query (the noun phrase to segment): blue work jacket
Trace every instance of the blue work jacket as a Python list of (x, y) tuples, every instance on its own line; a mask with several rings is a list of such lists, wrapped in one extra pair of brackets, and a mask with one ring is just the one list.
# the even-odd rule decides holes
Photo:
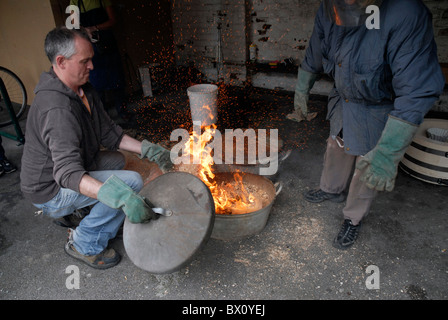
[(442, 92), (445, 82), (438, 60), (432, 25), (432, 15), (426, 6), (419, 0), (384, 0), (379, 9), (380, 14), (379, 29), (368, 29), (365, 24), (357, 27), (344, 27), (333, 24), (326, 15), (321, 4), (315, 19), (314, 29), (301, 68), (309, 72), (317, 74), (326, 73), (334, 79), (334, 87), (329, 95), (328, 112), (327, 117), (330, 121), (330, 135), (335, 136), (343, 129), (345, 152), (354, 155), (364, 155), (376, 146), (389, 115), (416, 125), (421, 123), (425, 115), (431, 108)]

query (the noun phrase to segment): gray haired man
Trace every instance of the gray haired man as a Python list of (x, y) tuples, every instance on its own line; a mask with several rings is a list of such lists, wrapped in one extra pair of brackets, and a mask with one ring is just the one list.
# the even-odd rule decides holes
[(94, 53), (88, 34), (83, 30), (58, 27), (49, 32), (45, 40), (45, 51), (52, 65), (50, 71), (42, 74), (35, 90), (36, 95), (29, 112), (26, 127), (26, 142), (22, 159), (21, 188), (24, 195), (28, 199), (47, 216), (58, 218), (70, 214), (76, 209), (92, 206), (90, 213), (84, 217), (77, 228), (71, 231), (65, 250), (69, 255), (86, 263), (92, 267), (104, 269), (116, 265), (120, 259), (119, 253), (107, 248), (109, 240), (115, 237), (126, 215), (131, 222), (138, 223), (146, 222), (157, 216), (138, 193), (143, 186), (142, 178), (137, 172), (124, 170), (125, 159), (118, 149), (134, 152), (155, 162), (165, 171), (171, 164), (168, 151), (159, 146), (146, 141), (141, 142), (125, 134), (122, 129), (111, 120), (105, 111), (98, 94), (88, 82), (90, 70), (94, 68), (92, 61)]

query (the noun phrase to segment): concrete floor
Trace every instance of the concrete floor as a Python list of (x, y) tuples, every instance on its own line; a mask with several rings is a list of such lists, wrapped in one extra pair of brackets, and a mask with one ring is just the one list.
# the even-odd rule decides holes
[[(304, 201), (303, 192), (318, 185), (329, 124), (325, 120), (325, 102), (313, 96), (309, 105), (321, 113), (310, 123), (294, 123), (283, 118), (292, 108), (292, 98), (288, 96), (266, 96), (255, 92), (249, 99), (256, 104), (256, 114), (263, 114), (257, 124), (260, 128), (264, 125), (279, 128), (279, 134), (285, 143), (285, 147), (294, 150), (282, 165), (275, 179), (282, 182), (283, 189), (276, 199), (266, 226), (260, 234), (242, 240), (232, 241), (210, 240), (189, 265), (176, 272), (166, 275), (153, 275), (136, 267), (126, 255), (122, 240), (116, 239), (111, 244), (122, 256), (122, 261), (115, 267), (102, 271), (93, 269), (67, 256), (63, 249), (67, 234), (66, 229), (55, 225), (48, 217), (34, 215), (35, 209), (20, 193), (18, 172), (0, 176), (0, 300), (43, 299), (107, 299), (190, 300), (297, 300), (301, 299), (356, 300), (444, 300), (448, 298), (448, 212), (447, 207), (448, 187), (436, 186), (415, 179), (399, 171), (394, 192), (380, 194), (373, 205), (356, 244), (347, 251), (336, 250), (331, 244), (341, 225), (343, 204), (330, 203), (312, 204)], [(3, 137), (3, 144), (10, 160), (19, 166), (23, 148), (13, 141)], [(66, 284), (72, 274), (70, 266), (78, 267), (80, 274), (79, 289), (69, 289)], [(264, 123), (261, 118), (273, 120)]]

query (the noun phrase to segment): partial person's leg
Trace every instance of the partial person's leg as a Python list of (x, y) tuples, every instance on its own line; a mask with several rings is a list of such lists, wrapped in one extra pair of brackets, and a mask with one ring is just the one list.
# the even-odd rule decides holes
[[(79, 199), (72, 199), (69, 205), (73, 205), (73, 211), (64, 210), (65, 214), (56, 214), (49, 215), (55, 218), (53, 222), (57, 225), (68, 228), (76, 228), (80, 222), (90, 211), (90, 206), (96, 203), (96, 200), (89, 198), (85, 199), (82, 195), (70, 190), (65, 190), (65, 198), (71, 193), (74, 193), (73, 197), (77, 198), (79, 195)], [(96, 167), (95, 171), (106, 170), (121, 170), (124, 168), (126, 161), (124, 155), (117, 151), (109, 151), (105, 150), (99, 152), (95, 160)]]
[(343, 140), (337, 136), (335, 140), (330, 137), (327, 141), (327, 148), (324, 157), (324, 164), (320, 182), (320, 188), (327, 193), (339, 194), (345, 191), (350, 181), (353, 172), (353, 168), (356, 157), (348, 154), (344, 152)]
[[(333, 246), (339, 249), (346, 249), (352, 246), (357, 239), (361, 228), (362, 219), (368, 214), (372, 203), (377, 194), (378, 191), (368, 188), (364, 182), (360, 180), (363, 170), (356, 169), (350, 184), (346, 205), (343, 210), (344, 221), (338, 234), (334, 240)], [(357, 162), (362, 157), (357, 157)]]
[[(364, 182), (360, 180), (361, 175), (365, 169), (361, 171), (356, 168), (353, 177), (350, 184), (346, 205), (343, 210), (344, 219), (350, 219), (354, 225), (359, 224), (362, 220), (369, 212), (372, 203), (377, 194), (376, 190), (368, 188)], [(357, 157), (358, 162), (362, 157)]]
[(320, 184), (320, 189), (316, 190), (311, 190), (305, 193), (305, 199), (310, 202), (316, 203), (328, 200), (335, 202), (342, 202), (345, 200), (345, 196), (344, 192), (347, 187), (351, 177), (356, 156), (349, 155), (344, 152), (343, 141), (340, 137), (336, 137), (336, 141), (330, 137), (327, 141), (327, 146), (324, 158), (323, 170), (321, 175)]
[[(85, 255), (94, 255), (99, 253), (106, 248), (110, 239), (114, 238), (124, 220), (125, 216), (122, 210), (111, 208), (96, 200), (96, 204), (92, 208), (90, 212), (80, 223), (73, 233), (74, 247), (81, 253)], [(143, 188), (143, 182), (139, 173), (133, 171), (121, 170), (109, 170), (105, 171), (94, 171), (89, 173), (92, 177), (104, 183), (110, 176), (115, 175), (129, 186), (137, 193)]]
[(17, 169), (15, 165), (14, 165), (7, 159), (5, 151), (2, 145), (2, 139), (0, 135), (0, 175), (2, 175), (4, 173), (11, 173), (16, 171)]

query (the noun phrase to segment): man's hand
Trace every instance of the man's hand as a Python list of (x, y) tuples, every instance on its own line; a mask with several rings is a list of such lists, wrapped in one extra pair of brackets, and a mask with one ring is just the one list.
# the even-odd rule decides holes
[(122, 209), (131, 223), (144, 223), (149, 221), (152, 219), (157, 219), (158, 215), (148, 206), (144, 198), (133, 191), (132, 189), (116, 176), (113, 175), (107, 179), (98, 192), (97, 199), (104, 204), (115, 209)]
[(317, 78), (317, 75), (306, 71), (300, 68), (299, 69), (297, 83), (296, 85), (294, 99), (294, 110), (291, 114), (287, 115), (287, 118), (298, 122), (305, 120), (309, 121), (313, 119), (317, 116), (317, 112), (309, 113), (308, 104), (309, 97), (309, 93), (315, 82)]
[(390, 116), (383, 131), (382, 135), (376, 147), (359, 160), (356, 166), (357, 169), (365, 171), (359, 179), (365, 182), (368, 187), (380, 191), (391, 191), (393, 190), (398, 169), (398, 165), (411, 142), (418, 128), (417, 126), (394, 117)]
[(141, 146), (141, 153), (140, 158), (147, 157), (151, 161), (155, 162), (164, 173), (168, 172), (173, 168), (173, 164), (170, 157), (170, 151), (157, 144), (154, 144), (144, 139)]

